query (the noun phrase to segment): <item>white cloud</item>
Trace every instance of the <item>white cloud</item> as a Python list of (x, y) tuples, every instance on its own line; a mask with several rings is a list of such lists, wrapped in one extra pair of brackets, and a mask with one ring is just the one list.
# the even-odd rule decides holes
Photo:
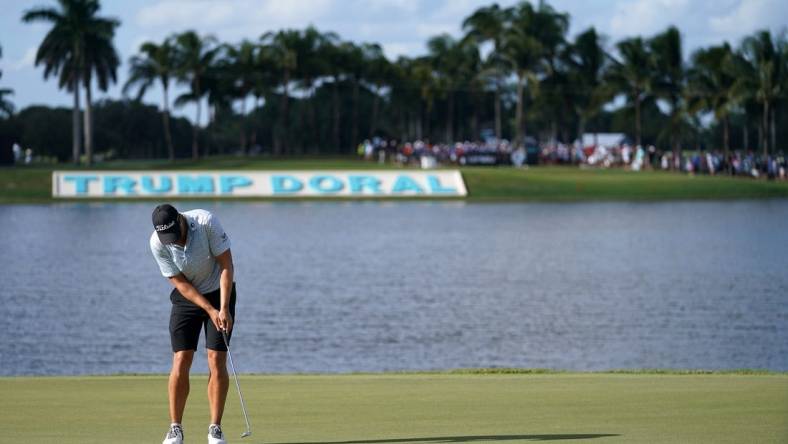
[(10, 61), (6, 66), (9, 71), (19, 71), (30, 68), (34, 67), (37, 51), (37, 47), (29, 47), (26, 51), (22, 57), (18, 60), (14, 61)]
[(139, 26), (147, 28), (166, 26), (171, 27), (200, 27), (227, 24), (232, 21), (234, 10), (237, 4), (229, 2), (218, 2), (207, 0), (162, 0), (152, 5), (144, 7), (137, 13), (136, 21)]
[(709, 19), (709, 26), (716, 34), (731, 36), (739, 36), (758, 29), (771, 28), (778, 28), (785, 25), (787, 21), (788, 8), (783, 0), (741, 0), (736, 8), (722, 10), (723, 14)]
[(615, 10), (609, 22), (609, 27), (605, 30), (616, 39), (627, 36), (638, 35), (649, 35), (660, 31), (672, 24), (677, 24), (682, 18), (687, 16), (690, 4), (688, 0), (636, 0), (632, 1), (619, 1), (615, 6)]
[(325, 18), (329, 13), (341, 11), (342, 3), (331, 0), (258, 0), (256, 1), (238, 2), (247, 4), (248, 10), (240, 13), (253, 17), (255, 22), (264, 24), (277, 29), (287, 26), (305, 26), (319, 18)]
[(238, 34), (239, 30), (256, 29), (255, 36), (264, 28), (278, 29), (295, 26), (305, 26), (310, 22), (325, 15), (333, 9), (334, 0), (247, 0), (225, 1), (201, 0), (159, 0), (158, 2), (140, 9), (136, 17), (137, 24), (143, 28), (166, 27), (171, 30), (195, 28), (218, 34)]
[[(393, 10), (408, 13), (414, 13), (418, 11), (422, 3), (425, 3), (421, 0), (374, 0), (372, 1), (364, 2), (369, 9), (375, 12), (385, 12), (389, 13)], [(337, 6), (341, 6), (340, 2)]]
[[(719, 44), (726, 40), (736, 46), (743, 37), (761, 29), (769, 29), (777, 33), (788, 25), (788, 2), (781, 0), (717, 0), (713, 2), (690, 0), (608, 0), (612, 2), (609, 8), (614, 14), (606, 19), (600, 16), (586, 23), (595, 25), (599, 31), (609, 35), (611, 44), (624, 38), (638, 35), (648, 38), (672, 25), (679, 29), (683, 38), (683, 48), (686, 56), (700, 47)], [(607, 26), (601, 25), (607, 21)]]
[(447, 1), (437, 8), (434, 14), (435, 17), (439, 17), (445, 19), (458, 19), (460, 21), (466, 16), (471, 14), (478, 6), (474, 0), (455, 0), (453, 1)]

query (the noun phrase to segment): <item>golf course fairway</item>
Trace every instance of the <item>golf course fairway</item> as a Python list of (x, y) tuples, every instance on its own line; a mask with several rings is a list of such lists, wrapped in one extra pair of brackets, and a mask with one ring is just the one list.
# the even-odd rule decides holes
[[(223, 427), (230, 443), (311, 443), (318, 444), (393, 443), (505, 443), (526, 442), (621, 443), (788, 443), (788, 374), (670, 374), (560, 373), (556, 374), (411, 374), (297, 376), (241, 376), (240, 381), (252, 425), (252, 437), (239, 439), (245, 428), (235, 387), (231, 385)], [(1, 443), (159, 443), (168, 426), (166, 376), (101, 376), (97, 377), (22, 377), (0, 378), (2, 432)], [(204, 375), (192, 376), (191, 393), (184, 421), (186, 443), (198, 443), (206, 441), (208, 418)]]

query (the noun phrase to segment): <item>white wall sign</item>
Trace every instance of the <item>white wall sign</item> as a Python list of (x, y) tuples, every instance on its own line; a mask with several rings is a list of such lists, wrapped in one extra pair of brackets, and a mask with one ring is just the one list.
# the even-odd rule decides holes
[(52, 177), (53, 197), (81, 197), (122, 198), (145, 197), (311, 197), (332, 196), (355, 197), (466, 196), (467, 192), (461, 173), (455, 170), (419, 171), (392, 171), (147, 171), (54, 171)]

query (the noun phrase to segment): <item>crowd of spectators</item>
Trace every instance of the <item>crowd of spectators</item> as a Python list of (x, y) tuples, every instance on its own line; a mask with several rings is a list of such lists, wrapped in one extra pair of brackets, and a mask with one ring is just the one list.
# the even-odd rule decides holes
[[(524, 148), (517, 149), (507, 140), (470, 141), (456, 142), (452, 144), (438, 143), (431, 143), (427, 140), (420, 140), (404, 142), (375, 138), (362, 142), (358, 147), (358, 154), (368, 160), (381, 163), (390, 162), (401, 164), (417, 164), (426, 167), (454, 164), (459, 165), (514, 165), (519, 166), (525, 164), (527, 160), (527, 154)], [(536, 163), (536, 155), (532, 163)]]
[(763, 156), (751, 151), (733, 151), (727, 158), (720, 150), (685, 150), (677, 152), (658, 150), (653, 144), (646, 147), (632, 145), (624, 138), (614, 143), (596, 143), (584, 144), (578, 141), (573, 144), (550, 142), (538, 144), (530, 138), (523, 146), (517, 147), (507, 140), (467, 141), (450, 144), (440, 143), (431, 143), (427, 140), (402, 142), (380, 138), (373, 138), (362, 142), (358, 147), (359, 156), (374, 162), (419, 165), (424, 168), (431, 168), (438, 165), (508, 165), (521, 166), (539, 164), (563, 164), (599, 168), (623, 168), (635, 171), (646, 169), (680, 171), (690, 174), (724, 174), (786, 180), (788, 158), (783, 154)]
[(608, 146), (600, 145), (581, 146), (579, 143), (572, 146), (561, 144), (549, 144), (542, 146), (540, 159), (542, 163), (577, 164), (605, 168), (618, 167), (637, 171), (645, 169), (672, 171), (680, 171), (690, 174), (703, 174), (712, 175), (723, 174), (785, 180), (788, 167), (788, 158), (783, 154), (763, 156), (750, 150), (746, 151), (734, 150), (726, 157), (721, 150), (683, 150), (676, 152), (669, 150), (658, 150), (653, 144), (646, 147), (632, 145), (625, 142)]

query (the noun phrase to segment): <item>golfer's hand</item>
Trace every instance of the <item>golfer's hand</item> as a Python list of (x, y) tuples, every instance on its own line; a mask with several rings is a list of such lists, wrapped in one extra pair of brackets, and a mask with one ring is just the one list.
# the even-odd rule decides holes
[(220, 310), (218, 313), (219, 327), (217, 327), (220, 331), (223, 330), (227, 332), (231, 332), (233, 325), (233, 320), (232, 316), (228, 311), (224, 310)]
[(222, 331), (223, 329), (223, 321), (222, 312), (218, 310), (214, 309), (209, 312), (209, 316), (214, 326), (218, 331)]

